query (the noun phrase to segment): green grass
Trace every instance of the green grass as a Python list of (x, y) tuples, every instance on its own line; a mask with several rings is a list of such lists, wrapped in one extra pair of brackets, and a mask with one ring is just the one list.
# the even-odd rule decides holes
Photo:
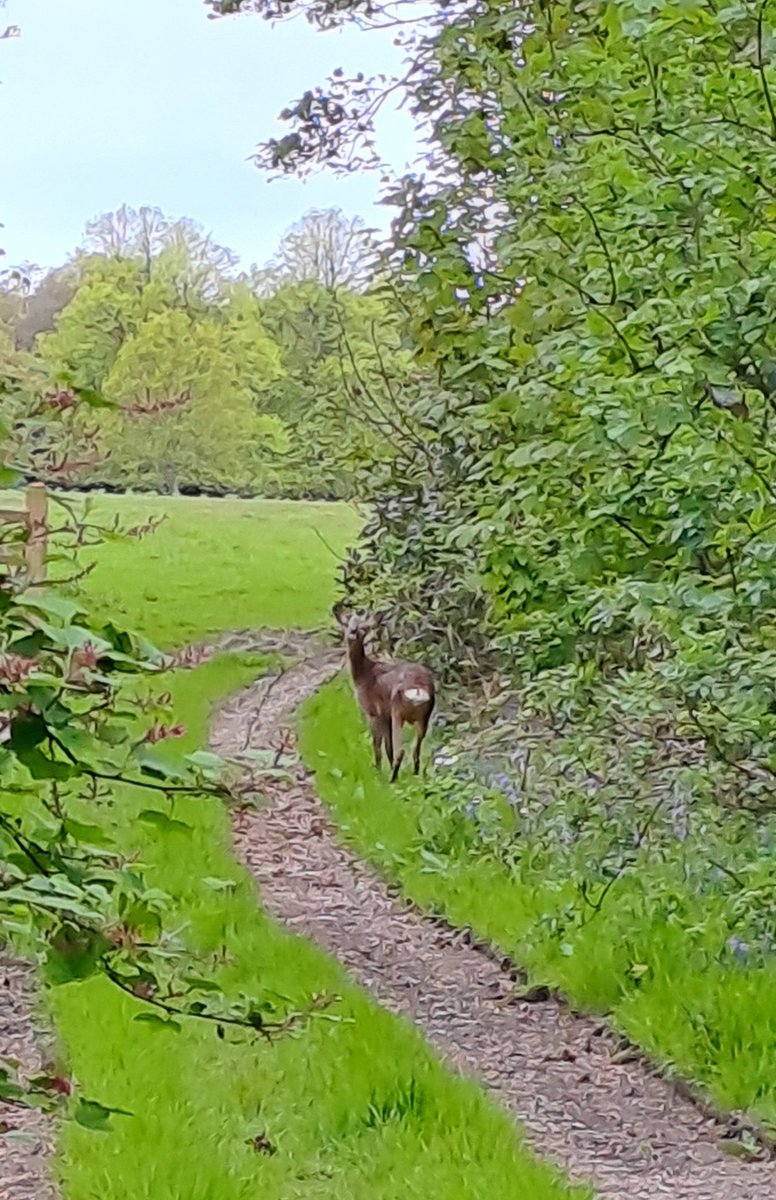
[[(304, 711), (302, 753), (317, 775), (317, 786), (343, 832), (360, 853), (401, 884), (406, 894), (426, 909), (443, 912), (454, 925), (469, 925), (528, 969), (535, 979), (558, 987), (578, 1005), (592, 1011), (612, 1013), (613, 1022), (659, 1060), (676, 1065), (680, 1073), (704, 1083), (723, 1107), (748, 1109), (776, 1127), (776, 1078), (773, 1049), (776, 1044), (776, 962), (772, 956), (743, 963), (725, 951), (727, 937), (735, 930), (735, 899), (731, 904), (730, 881), (714, 882), (707, 867), (715, 849), (723, 862), (727, 847), (710, 845), (710, 832), (695, 846), (677, 844), (673, 854), (647, 860), (617, 883), (598, 915), (580, 923), (579, 912), (585, 909), (560, 846), (523, 847), (510, 865), (478, 848), (475, 828), (435, 787), (407, 781), (392, 789), (374, 770), (365, 732), (347, 683), (339, 678), (310, 701)], [(767, 883), (767, 861), (760, 871)]]
[[(210, 1027), (187, 1021), (179, 1033), (133, 1021), (142, 1006), (99, 979), (60, 987), (51, 993), (54, 1015), (76, 1077), (85, 1094), (134, 1115), (114, 1118), (114, 1131), (96, 1135), (71, 1124), (63, 1130), (60, 1161), (66, 1200), (277, 1200), (303, 1197), (307, 1200), (401, 1200), (442, 1195), (451, 1200), (514, 1198), (557, 1200), (570, 1194), (549, 1170), (537, 1164), (521, 1149), (512, 1123), (472, 1084), (449, 1076), (410, 1026), (380, 1009), (348, 982), (337, 964), (304, 941), (284, 934), (261, 911), (252, 882), (230, 856), (227, 814), (217, 800), (178, 799), (174, 816), (190, 825), (190, 832), (159, 832), (136, 820), (139, 809), (154, 806), (148, 796), (128, 788), (119, 796), (114, 818), (119, 843), (147, 863), (151, 881), (175, 896), (174, 924), (186, 923), (192, 943), (207, 954), (226, 947), (225, 987), (234, 992), (274, 991), (301, 1003), (313, 993), (336, 992), (342, 996), (341, 1023), (316, 1022), (306, 1033), (274, 1044), (221, 1043)], [(204, 742), (209, 705), (256, 673), (256, 665), (230, 655), (174, 679), (176, 715), (188, 725), (188, 737), (176, 746), (181, 753)], [(273, 1157), (257, 1153), (246, 1141), (263, 1131), (278, 1149)], [(215, 890), (204, 881), (213, 878), (232, 884)]]
[(354, 510), (343, 504), (179, 498), (99, 496), (90, 501), (90, 520), (108, 524), (117, 513), (125, 529), (164, 514), (167, 519), (157, 532), (141, 540), (110, 540), (85, 555), (97, 564), (83, 588), (103, 613), (167, 647), (178, 646), (221, 631), (260, 626), (305, 628), (315, 626), (324, 618), (335, 597), (336, 558), (357, 535), (360, 522)]

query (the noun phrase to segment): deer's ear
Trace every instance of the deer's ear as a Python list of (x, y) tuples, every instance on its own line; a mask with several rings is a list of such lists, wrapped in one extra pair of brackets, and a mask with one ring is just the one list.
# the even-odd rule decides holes
[(342, 602), (338, 602), (332, 607), (332, 612), (335, 619), (341, 626), (345, 625), (347, 619), (344, 605)]

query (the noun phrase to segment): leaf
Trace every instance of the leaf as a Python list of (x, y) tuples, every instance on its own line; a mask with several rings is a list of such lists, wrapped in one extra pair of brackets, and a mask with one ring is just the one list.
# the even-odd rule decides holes
[(120, 630), (110, 622), (102, 627), (100, 632), (105, 640), (113, 649), (121, 654), (129, 657), (133, 656), (133, 649), (132, 638), (127, 632)]
[(126, 726), (116, 721), (102, 723), (95, 729), (95, 737), (101, 742), (114, 748), (125, 744), (129, 741), (130, 736), (129, 731)]
[(3, 893), (4, 900), (50, 910), (61, 914), (89, 920), (100, 920), (100, 914), (82, 902), (67, 896), (54, 893), (48, 894), (29, 888), (19, 886), (5, 889)]
[(215, 891), (224, 892), (234, 891), (238, 885), (235, 880), (227, 880), (214, 877), (205, 877), (202, 881), (205, 885)]
[(66, 781), (81, 773), (77, 765), (52, 759), (46, 755), (37, 747), (26, 751), (17, 751), (18, 758), (28, 770), (34, 780), (47, 780)]
[(164, 781), (186, 781), (188, 777), (185, 772), (173, 764), (160, 753), (147, 746), (141, 746), (134, 752), (133, 757), (140, 767), (143, 774)]
[(48, 983), (55, 986), (86, 979), (94, 975), (99, 968), (100, 958), (110, 947), (110, 943), (100, 933), (66, 928), (59, 932), (47, 952), (45, 967), (45, 976)]
[(173, 818), (158, 810), (147, 809), (138, 814), (138, 820), (164, 832), (173, 833), (185, 833), (190, 831), (192, 827), (184, 822), (177, 819)]
[(67, 624), (73, 621), (76, 616), (85, 612), (84, 608), (74, 602), (52, 594), (46, 591), (45, 593), (32, 593), (21, 596), (17, 601), (20, 606), (33, 609), (61, 619), (63, 623)]
[(30, 751), (46, 739), (48, 732), (47, 724), (40, 715), (32, 713), (22, 713), (12, 720), (10, 730), (10, 747), (20, 756)]
[(13, 653), (32, 658), (37, 656), (45, 644), (45, 635), (42, 631), (38, 630), (32, 633), (27, 634), (11, 642), (9, 648)]
[(182, 1027), (180, 1022), (171, 1017), (165, 1017), (155, 1013), (142, 1013), (135, 1016), (133, 1020), (138, 1023), (142, 1023), (155, 1028), (162, 1028), (168, 1031), (179, 1033)]
[(185, 761), (197, 768), (211, 772), (222, 773), (227, 765), (226, 761), (218, 755), (208, 751), (199, 750), (185, 756)]
[(211, 992), (220, 992), (220, 987), (215, 981), (195, 976), (186, 976), (184, 979), (185, 984), (194, 991)]
[(108, 1132), (111, 1128), (111, 1116), (120, 1115), (130, 1117), (135, 1114), (127, 1110), (105, 1106), (94, 1101), (79, 1098), (75, 1107), (74, 1114), (75, 1121), (84, 1128), (97, 1132)]
[(118, 405), (93, 389), (73, 386), (72, 389), (79, 399), (90, 407), (95, 408), (101, 408), (116, 409)]
[(111, 840), (102, 828), (93, 824), (83, 823), (69, 817), (64, 822), (63, 826), (65, 833), (79, 843), (96, 847), (103, 847), (111, 845)]

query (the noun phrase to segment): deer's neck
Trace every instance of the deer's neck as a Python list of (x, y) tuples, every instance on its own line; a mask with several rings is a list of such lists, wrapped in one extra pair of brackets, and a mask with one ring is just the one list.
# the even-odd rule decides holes
[(348, 645), (348, 659), (352, 677), (355, 683), (359, 683), (368, 677), (371, 673), (373, 665), (372, 660), (365, 654), (363, 639), (359, 638)]

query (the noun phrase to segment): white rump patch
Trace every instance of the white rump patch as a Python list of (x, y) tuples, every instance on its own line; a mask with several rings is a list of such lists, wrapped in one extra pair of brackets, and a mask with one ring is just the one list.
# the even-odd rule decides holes
[(417, 688), (409, 688), (404, 691), (404, 697), (411, 702), (419, 704), (430, 701), (430, 694), (426, 689), (415, 687)]

